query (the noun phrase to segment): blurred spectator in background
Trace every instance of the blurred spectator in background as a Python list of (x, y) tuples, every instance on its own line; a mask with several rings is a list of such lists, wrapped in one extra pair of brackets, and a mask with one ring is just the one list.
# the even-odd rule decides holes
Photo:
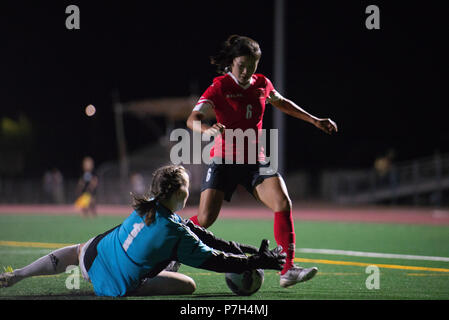
[(392, 163), (394, 159), (395, 155), (394, 149), (390, 149), (386, 154), (377, 158), (374, 163), (374, 167), (378, 176), (382, 179), (389, 173), (392, 167)]
[(53, 169), (46, 171), (43, 178), (43, 186), (45, 197), (45, 202), (48, 203), (62, 204), (65, 201), (64, 196), (64, 184), (63, 177), (61, 173), (57, 168), (53, 168)]
[(88, 217), (90, 213), (93, 217), (97, 215), (96, 208), (96, 194), (98, 183), (98, 178), (94, 170), (94, 160), (90, 157), (85, 157), (82, 162), (82, 167), (83, 173), (78, 183), (77, 189), (77, 193), (78, 197), (75, 203), (75, 207), (81, 210), (84, 217)]
[(141, 195), (145, 194), (146, 190), (145, 189), (145, 185), (143, 176), (139, 173), (133, 173), (131, 176), (130, 181), (132, 192), (135, 195)]
[(397, 186), (397, 179), (396, 174), (393, 163), (395, 157), (395, 153), (394, 149), (389, 149), (386, 154), (377, 158), (374, 163), (374, 167), (376, 172), (376, 176), (377, 184), (381, 187), (385, 187), (385, 186), (389, 187), (393, 189)]

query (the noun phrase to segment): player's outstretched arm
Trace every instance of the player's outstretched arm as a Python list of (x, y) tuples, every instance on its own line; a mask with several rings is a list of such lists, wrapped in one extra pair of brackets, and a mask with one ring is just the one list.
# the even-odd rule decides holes
[(274, 106), (283, 112), (291, 116), (302, 120), (310, 123), (321, 130), (329, 134), (331, 134), (338, 131), (338, 127), (334, 121), (328, 118), (319, 118), (312, 115), (297, 105), (293, 101), (283, 98), (278, 100), (269, 102)]
[(248, 257), (244, 255), (235, 255), (222, 252), (216, 252), (209, 258), (202, 263), (199, 268), (217, 272), (227, 272), (240, 273), (247, 270), (260, 269), (282, 270), (283, 266), (285, 263), (286, 254), (281, 252), (283, 248), (279, 246), (272, 250), (269, 250), (269, 241), (264, 238), (261, 243), (258, 253)]
[(190, 219), (184, 220), (184, 224), (188, 226), (192, 232), (196, 234), (200, 240), (210, 247), (215, 249), (229, 253), (236, 254), (245, 254), (243, 253), (253, 254), (258, 253), (258, 249), (252, 245), (248, 245), (240, 243), (233, 241), (228, 241), (217, 237), (211, 232), (202, 227), (195, 225)]
[(177, 226), (177, 232), (179, 232), (179, 239), (176, 246), (175, 259), (181, 263), (190, 266), (217, 272), (229, 272), (240, 273), (247, 270), (258, 269), (268, 269), (281, 270), (286, 261), (286, 254), (281, 252), (282, 248), (278, 247), (270, 251), (268, 247), (270, 242), (264, 239), (257, 253), (251, 256), (247, 256), (243, 254), (235, 254), (218, 250), (208, 246), (185, 224), (181, 224)]

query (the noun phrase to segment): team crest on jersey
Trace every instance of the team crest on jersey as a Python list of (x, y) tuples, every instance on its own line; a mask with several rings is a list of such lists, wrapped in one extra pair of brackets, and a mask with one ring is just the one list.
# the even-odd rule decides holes
[(241, 97), (244, 95), (240, 93), (236, 93), (238, 94), (228, 94), (227, 93), (226, 98), (231, 99)]

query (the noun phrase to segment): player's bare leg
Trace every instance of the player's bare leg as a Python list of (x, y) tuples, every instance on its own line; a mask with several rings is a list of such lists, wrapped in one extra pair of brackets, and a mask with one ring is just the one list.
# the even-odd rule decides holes
[(176, 272), (161, 271), (158, 275), (153, 278), (149, 278), (145, 279), (137, 289), (129, 295), (136, 296), (168, 295), (176, 295), (191, 294), (196, 290), (196, 285), (193, 279), (183, 274)]
[(84, 208), (82, 208), (81, 213), (82, 213), (82, 217), (85, 218), (87, 218), (89, 215), (88, 208), (86, 207)]
[(92, 198), (88, 208), (88, 211), (90, 211), (92, 217), (96, 217), (97, 216), (97, 212), (96, 199), (94, 198)]
[(0, 287), (9, 287), (22, 280), (28, 277), (46, 275), (52, 275), (61, 273), (66, 271), (66, 268), (71, 265), (78, 265), (79, 261), (78, 258), (80, 245), (74, 245), (58, 249), (36, 260), (30, 264), (22, 268), (0, 274)]
[(282, 177), (271, 177), (266, 179), (255, 188), (254, 193), (255, 197), (274, 212), (274, 233), (277, 244), (282, 246), (287, 256), (286, 263), (283, 270), (281, 271), (280, 284), (282, 287), (286, 287), (309, 280), (314, 277), (318, 270), (316, 267), (310, 268), (302, 268), (294, 265), (295, 247), (295, 236), (294, 225), (292, 215), (292, 204), (284, 181)]
[(266, 179), (255, 187), (254, 196), (266, 206), (275, 212), (282, 211), (289, 211), (292, 207), (292, 203), (290, 199), (286, 185), (282, 177), (271, 177)]
[(197, 216), (198, 222), (201, 227), (207, 228), (213, 224), (216, 220), (219, 214), (224, 198), (224, 192), (216, 189), (205, 189), (201, 194), (199, 209), (199, 212)]

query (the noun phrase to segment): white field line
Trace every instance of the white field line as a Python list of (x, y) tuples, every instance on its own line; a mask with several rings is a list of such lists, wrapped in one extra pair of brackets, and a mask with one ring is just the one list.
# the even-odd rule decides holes
[(297, 252), (306, 253), (313, 253), (334, 255), (338, 255), (355, 256), (362, 257), (385, 258), (399, 259), (412, 260), (419, 260), (434, 261), (438, 261), (449, 262), (449, 257), (426, 256), (416, 255), (395, 254), (370, 252), (352, 251), (343, 250), (325, 249), (300, 248), (295, 251)]

